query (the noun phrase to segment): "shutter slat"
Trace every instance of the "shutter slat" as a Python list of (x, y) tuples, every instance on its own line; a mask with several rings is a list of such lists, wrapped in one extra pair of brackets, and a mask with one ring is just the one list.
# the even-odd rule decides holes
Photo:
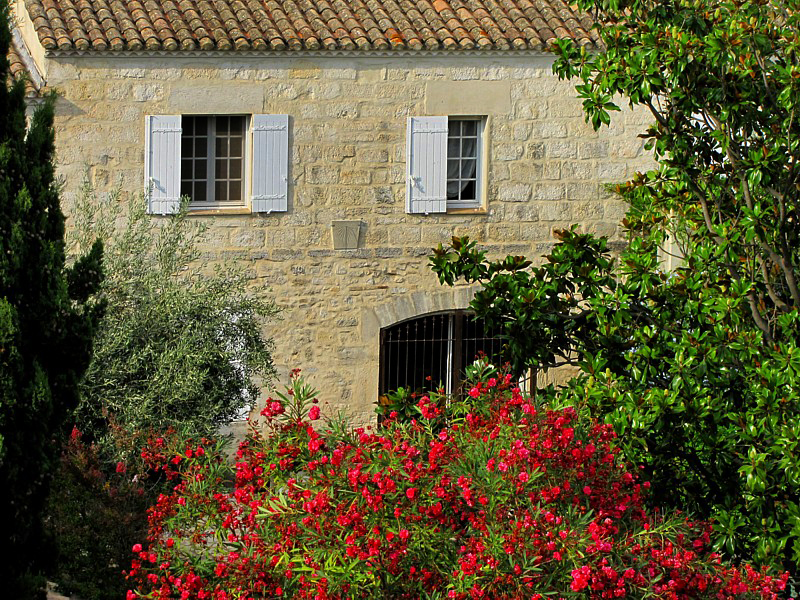
[(180, 207), (180, 185), (181, 181), (180, 160), (181, 138), (181, 115), (154, 115), (146, 116), (145, 165), (145, 188), (149, 198), (149, 213), (154, 214), (176, 214)]
[(253, 165), (252, 212), (263, 212), (286, 211), (288, 207), (288, 194), (289, 120), (288, 115), (253, 115)]
[(407, 131), (407, 213), (445, 213), (447, 208), (446, 185), (448, 117), (444, 116), (432, 117), (409, 117)]

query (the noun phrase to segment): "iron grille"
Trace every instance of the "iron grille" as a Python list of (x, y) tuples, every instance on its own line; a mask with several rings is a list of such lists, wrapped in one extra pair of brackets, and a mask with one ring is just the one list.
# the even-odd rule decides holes
[(380, 351), (380, 375), (379, 396), (401, 387), (416, 392), (443, 387), (448, 394), (458, 393), (464, 369), (482, 353), (499, 365), (503, 343), (498, 331), (491, 331), (481, 319), (477, 320), (467, 311), (454, 311), (446, 313), (435, 313), (399, 323), (381, 330)]

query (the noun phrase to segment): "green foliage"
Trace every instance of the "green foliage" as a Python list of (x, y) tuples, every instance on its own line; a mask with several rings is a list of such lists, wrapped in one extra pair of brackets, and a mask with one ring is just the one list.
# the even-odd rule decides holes
[[(525, 263), (516, 258), (491, 262), (467, 239), (455, 239), (449, 249), (439, 249), (431, 259), (442, 282), (463, 278), (483, 284), (472, 305), (477, 315), (504, 325), (511, 364), (538, 368), (569, 364), (580, 366), (581, 373), (564, 391), (540, 390), (539, 401), (583, 407), (614, 425), (628, 459), (644, 465), (646, 475), (655, 485), (654, 501), (715, 519), (717, 548), (732, 557), (749, 557), (759, 563), (781, 565), (795, 574), (800, 555), (800, 458), (796, 452), (800, 433), (800, 405), (796, 391), (800, 382), (800, 349), (791, 339), (766, 345), (747, 308), (747, 286), (737, 286), (725, 269), (703, 270), (711, 258), (700, 249), (686, 257), (686, 266), (669, 275), (658, 271), (657, 247), (653, 240), (634, 236), (615, 269), (605, 248), (607, 242), (567, 230), (544, 266), (522, 270), (512, 265)], [(777, 325), (787, 332), (798, 326), (796, 311), (781, 316)]]
[[(89, 600), (123, 597), (128, 584), (121, 574), (130, 557), (130, 548), (146, 527), (148, 506), (172, 486), (162, 478), (150, 478), (139, 454), (147, 438), (169, 435), (173, 428), (186, 437), (215, 433), (219, 426), (234, 419), (247, 406), (256, 403), (259, 391), (256, 383), (267, 383), (272, 376), (271, 343), (263, 334), (264, 321), (276, 313), (263, 288), (254, 287), (243, 268), (227, 263), (213, 269), (201, 259), (200, 247), (207, 228), (188, 216), (185, 205), (180, 213), (165, 220), (145, 214), (145, 201), (132, 203), (125, 215), (120, 214), (118, 192), (102, 201), (86, 180), (77, 207), (71, 246), (76, 252), (98, 238), (106, 243), (106, 278), (100, 290), (108, 309), (98, 329), (89, 367), (80, 387), (80, 402), (74, 418), (87, 443), (76, 433), (63, 456), (57, 482), (48, 507), (48, 524), (56, 553), (51, 577), (63, 592), (76, 593)], [(74, 289), (83, 289), (84, 281), (79, 276), (69, 280)]]
[[(800, 378), (798, 265), (800, 261), (798, 198), (800, 71), (797, 3), (772, 0), (738, 2), (723, 0), (699, 3), (692, 1), (578, 0), (579, 7), (596, 15), (604, 51), (592, 53), (567, 41), (557, 42), (555, 71), (561, 78), (575, 78), (588, 120), (596, 129), (610, 122), (618, 98), (652, 114), (655, 123), (643, 134), (659, 165), (617, 189), (631, 205), (625, 223), (629, 245), (615, 268), (611, 263), (603, 240), (567, 231), (545, 265), (531, 270), (518, 257), (491, 263), (466, 240), (455, 240), (450, 250), (439, 249), (432, 261), (443, 283), (462, 278), (485, 285), (472, 308), (504, 325), (515, 369), (576, 363), (583, 372), (551, 400), (582, 405), (615, 426), (628, 458), (642, 463), (662, 495), (654, 500), (715, 518), (716, 546), (730, 556), (783, 565), (797, 576), (800, 557), (800, 462), (797, 451), (800, 417), (797, 390)], [(670, 239), (685, 263), (671, 275), (659, 271), (659, 254), (671, 249)]]
[(53, 98), (48, 98), (34, 113), (27, 128), (23, 81), (6, 86), (9, 69), (7, 58), (10, 39), (8, 2), (0, 2), (0, 178), (0, 535), (9, 550), (0, 567), (0, 577), (6, 597), (25, 598), (38, 595), (36, 577), (43, 560), (41, 514), (61, 445), (72, 424), (72, 412), (78, 401), (77, 384), (89, 361), (93, 328), (102, 311), (102, 303), (88, 301), (101, 280), (101, 246), (95, 245), (84, 258), (76, 262), (71, 272), (65, 268), (64, 219), (60, 209), (54, 167)]
[(99, 200), (87, 182), (79, 202), (75, 244), (79, 247), (96, 237), (105, 240), (107, 276), (102, 289), (109, 308), (97, 334), (93, 356), (82, 385), (77, 423), (82, 432), (101, 440), (109, 417), (128, 433), (179, 427), (191, 435), (207, 435), (236, 417), (247, 405), (254, 404), (258, 397), (257, 378), (266, 383), (272, 375), (271, 342), (263, 334), (264, 321), (277, 313), (264, 288), (254, 286), (243, 267), (228, 263), (212, 267), (202, 260), (199, 249), (207, 228), (187, 215), (186, 207), (176, 216), (164, 219), (147, 216), (144, 202), (134, 202), (125, 217), (119, 217), (115, 194), (106, 203)]
[(644, 135), (659, 164), (657, 169), (634, 179), (620, 189), (635, 207), (629, 225), (646, 232), (653, 227), (668, 229), (680, 246), (698, 256), (705, 252), (702, 268), (722, 268), (742, 292), (751, 318), (767, 342), (797, 335), (793, 320), (785, 331), (779, 317), (799, 308), (800, 220), (798, 213), (798, 181), (800, 177), (800, 128), (797, 117), (800, 106), (800, 13), (796, 2), (777, 0), (736, 1), (728, 0), (696, 1), (578, 0), (580, 8), (594, 13), (603, 25), (597, 29), (606, 49), (593, 54), (566, 41), (556, 44), (559, 57), (553, 69), (561, 77), (580, 79), (577, 89), (584, 102), (587, 120), (596, 128), (610, 121), (609, 111), (618, 109), (612, 98), (624, 98), (632, 106), (651, 112), (655, 122)]
[(115, 469), (109, 469), (102, 460), (97, 447), (84, 443), (76, 428), (65, 449), (53, 485), (57, 492), (51, 495), (48, 504), (48, 535), (52, 538), (56, 569), (50, 576), (57, 582), (59, 594), (76, 595), (84, 600), (107, 600), (123, 598), (129, 585), (123, 573), (129, 562), (131, 548), (147, 531), (147, 507), (155, 501), (160, 486), (146, 479), (146, 472), (121, 462)]

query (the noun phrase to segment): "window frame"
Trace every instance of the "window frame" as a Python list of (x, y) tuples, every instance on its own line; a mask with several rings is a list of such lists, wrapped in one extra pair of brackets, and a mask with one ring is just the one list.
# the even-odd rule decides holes
[[(417, 115), (408, 117), (406, 127), (406, 194), (405, 210), (407, 214), (429, 215), (434, 214), (487, 214), (488, 186), (490, 115), (459, 114), (457, 115)], [(450, 129), (449, 124), (451, 119), (460, 121), (473, 120), (479, 123), (478, 136), (479, 148), (476, 155), (476, 199), (472, 201), (448, 200), (447, 187), (448, 143)]]
[[(252, 194), (251, 184), (252, 154), (252, 115), (246, 114), (207, 114), (181, 114), (182, 119), (204, 117), (208, 118), (207, 129), (206, 179), (206, 192), (209, 199), (201, 201), (195, 200), (190, 196), (188, 208), (193, 211), (233, 208), (244, 208), (250, 206)], [(216, 177), (216, 163), (217, 118), (240, 117), (244, 118), (242, 142), (241, 171), (241, 200), (219, 200), (215, 199)], [(183, 153), (183, 146), (184, 133), (181, 132), (181, 161), (185, 160)], [(192, 182), (204, 181), (201, 179), (193, 179)], [(181, 181), (181, 187), (184, 181), (182, 172)]]
[[(448, 116), (448, 133), (447, 140), (449, 149), (450, 136), (449, 127), (451, 121), (460, 122), (477, 122), (476, 136), (477, 142), (475, 157), (476, 162), (475, 183), (475, 200), (451, 199), (447, 197), (446, 202), (447, 213), (464, 211), (471, 212), (484, 208), (485, 192), (484, 188), (486, 159), (484, 149), (486, 145), (484, 140), (486, 132), (486, 126), (487, 118), (478, 116)], [(445, 174), (445, 187), (451, 180), (447, 176), (447, 168)], [(452, 160), (448, 151), (446, 161)], [(458, 156), (459, 160), (463, 160), (463, 156)], [(463, 135), (458, 137), (463, 140)]]

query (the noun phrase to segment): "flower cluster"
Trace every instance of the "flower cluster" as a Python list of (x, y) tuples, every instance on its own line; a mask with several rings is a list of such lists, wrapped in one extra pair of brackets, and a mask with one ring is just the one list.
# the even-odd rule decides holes
[(318, 600), (353, 598), (534, 598), (551, 597), (634, 598), (650, 595), (666, 598), (777, 598), (788, 577), (722, 565), (709, 548), (709, 526), (675, 515), (649, 514), (643, 506), (649, 484), (640, 481), (620, 457), (611, 427), (581, 420), (574, 409), (541, 410), (506, 376), (473, 382), (464, 401), (448, 404), (434, 393), (418, 400), (419, 419), (406, 423), (391, 419), (378, 431), (311, 424), (319, 415), (314, 396), (296, 372), (287, 393), (267, 402), (262, 424), (240, 445), (232, 478), (218, 452), (197, 444), (146, 449), (145, 454), (176, 479), (175, 490), (151, 508), (151, 532), (146, 544), (137, 548), (130, 575), (137, 588), (128, 597), (213, 599), (254, 598), (306, 598)]

